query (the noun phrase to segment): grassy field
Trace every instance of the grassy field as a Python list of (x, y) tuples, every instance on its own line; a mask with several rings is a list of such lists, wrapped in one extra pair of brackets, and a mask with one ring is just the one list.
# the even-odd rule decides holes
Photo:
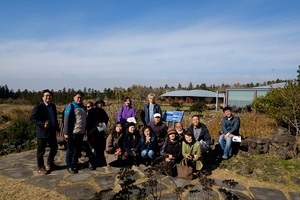
[[(245, 113), (241, 114), (237, 114), (241, 120), (241, 126), (240, 130), (241, 134), (245, 137), (254, 136), (263, 137), (268, 135), (272, 129), (277, 128), (277, 125), (275, 121), (263, 115), (252, 113)], [(0, 104), (0, 129), (6, 127), (11, 121), (19, 116), (24, 116), (28, 117), (28, 120), (33, 107), (34, 106), (28, 105), (16, 105)], [(220, 111), (204, 111), (201, 115), (201, 122), (207, 125), (210, 132), (213, 137), (218, 137), (221, 126), (221, 121), (224, 114)], [(110, 118), (108, 128), (110, 131), (116, 120), (118, 110), (122, 104), (115, 104), (111, 102), (108, 102), (108, 106), (104, 107)], [(189, 112), (187, 105), (184, 108), (185, 111), (182, 122), (185, 128), (190, 127), (192, 115), (197, 114)], [(136, 105), (137, 113), (137, 120), (139, 125), (142, 125), (139, 115), (142, 105)], [(66, 105), (57, 105), (58, 115), (59, 119), (63, 110)], [(169, 110), (173, 110), (172, 106), (162, 106), (162, 111)], [(170, 123), (169, 126), (173, 126)]]

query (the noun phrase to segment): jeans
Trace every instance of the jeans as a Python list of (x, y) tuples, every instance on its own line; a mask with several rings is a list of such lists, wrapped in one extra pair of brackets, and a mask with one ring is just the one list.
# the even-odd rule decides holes
[(68, 139), (67, 143), (66, 158), (66, 162), (67, 166), (72, 166), (77, 167), (78, 163), (78, 159), (80, 156), (81, 155), (82, 143), (84, 135), (85, 134), (72, 134), (74, 135), (69, 135), (70, 138)]
[(144, 150), (141, 152), (141, 157), (144, 158), (149, 158), (153, 159), (155, 155), (155, 154), (153, 150), (146, 150), (148, 149)]
[(224, 149), (224, 145), (225, 139), (224, 140), (225, 134), (222, 134), (219, 138), (219, 144), (220, 148), (219, 146), (220, 149), (219, 149), (221, 156), (223, 153), (223, 156), (228, 158), (229, 157), (229, 153), (232, 145), (232, 139), (231, 137), (227, 137), (225, 147)]
[(37, 138), (37, 164), (39, 169), (43, 167), (44, 167), (44, 158), (45, 150), (48, 142), (50, 148), (49, 157), (48, 155), (47, 164), (49, 165), (54, 164), (54, 158), (57, 152), (58, 147), (57, 143), (56, 134), (57, 133), (53, 132), (49, 134), (48, 138)]

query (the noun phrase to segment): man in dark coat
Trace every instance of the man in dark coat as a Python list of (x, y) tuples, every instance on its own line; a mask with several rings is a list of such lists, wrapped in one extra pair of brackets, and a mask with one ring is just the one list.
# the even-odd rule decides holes
[(160, 113), (158, 114), (162, 115), (162, 111), (159, 105), (155, 103), (155, 94), (151, 93), (147, 95), (149, 96), (148, 97), (149, 103), (145, 105), (144, 105), (141, 111), (141, 115), (140, 116), (142, 121), (145, 126), (149, 124), (148, 123), (153, 121), (155, 112), (156, 113)]
[(192, 123), (190, 127), (187, 129), (192, 133), (193, 133), (195, 139), (200, 142), (202, 151), (205, 152), (209, 151), (210, 150), (211, 140), (211, 136), (208, 129), (207, 128), (204, 124), (200, 122), (200, 117), (199, 115), (195, 115), (193, 116), (192, 117)]
[[(36, 126), (37, 146), (37, 162), (39, 173), (44, 175), (50, 173), (48, 172), (52, 171), (58, 168), (54, 163), (54, 158), (57, 152), (58, 144), (57, 146), (56, 132), (59, 131), (59, 127), (57, 119), (57, 112), (56, 105), (52, 101), (53, 94), (50, 90), (46, 89), (43, 93), (42, 99), (43, 101), (34, 106), (31, 114), (30, 121)], [(44, 159), (45, 149), (48, 143), (50, 148), (50, 152), (47, 160), (47, 164), (48, 170), (46, 170), (44, 163)]]

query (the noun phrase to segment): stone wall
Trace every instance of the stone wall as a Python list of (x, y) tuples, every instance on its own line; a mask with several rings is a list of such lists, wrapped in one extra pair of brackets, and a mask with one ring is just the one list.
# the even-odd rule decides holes
[(244, 140), (240, 143), (240, 150), (243, 150), (249, 152), (249, 153), (264, 154), (276, 155), (281, 157), (284, 159), (290, 159), (300, 157), (300, 150), (299, 141), (297, 141), (296, 136), (295, 136), (288, 132), (288, 130), (284, 128), (281, 127), (276, 130), (272, 131), (269, 136), (265, 138), (249, 137)]

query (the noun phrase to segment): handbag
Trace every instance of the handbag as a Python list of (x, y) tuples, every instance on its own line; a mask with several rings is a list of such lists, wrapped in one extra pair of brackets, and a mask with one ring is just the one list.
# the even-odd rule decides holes
[(192, 180), (193, 176), (193, 168), (189, 166), (188, 167), (187, 160), (188, 159), (183, 159), (183, 161), (181, 163), (177, 164), (176, 165), (178, 177), (188, 180)]

